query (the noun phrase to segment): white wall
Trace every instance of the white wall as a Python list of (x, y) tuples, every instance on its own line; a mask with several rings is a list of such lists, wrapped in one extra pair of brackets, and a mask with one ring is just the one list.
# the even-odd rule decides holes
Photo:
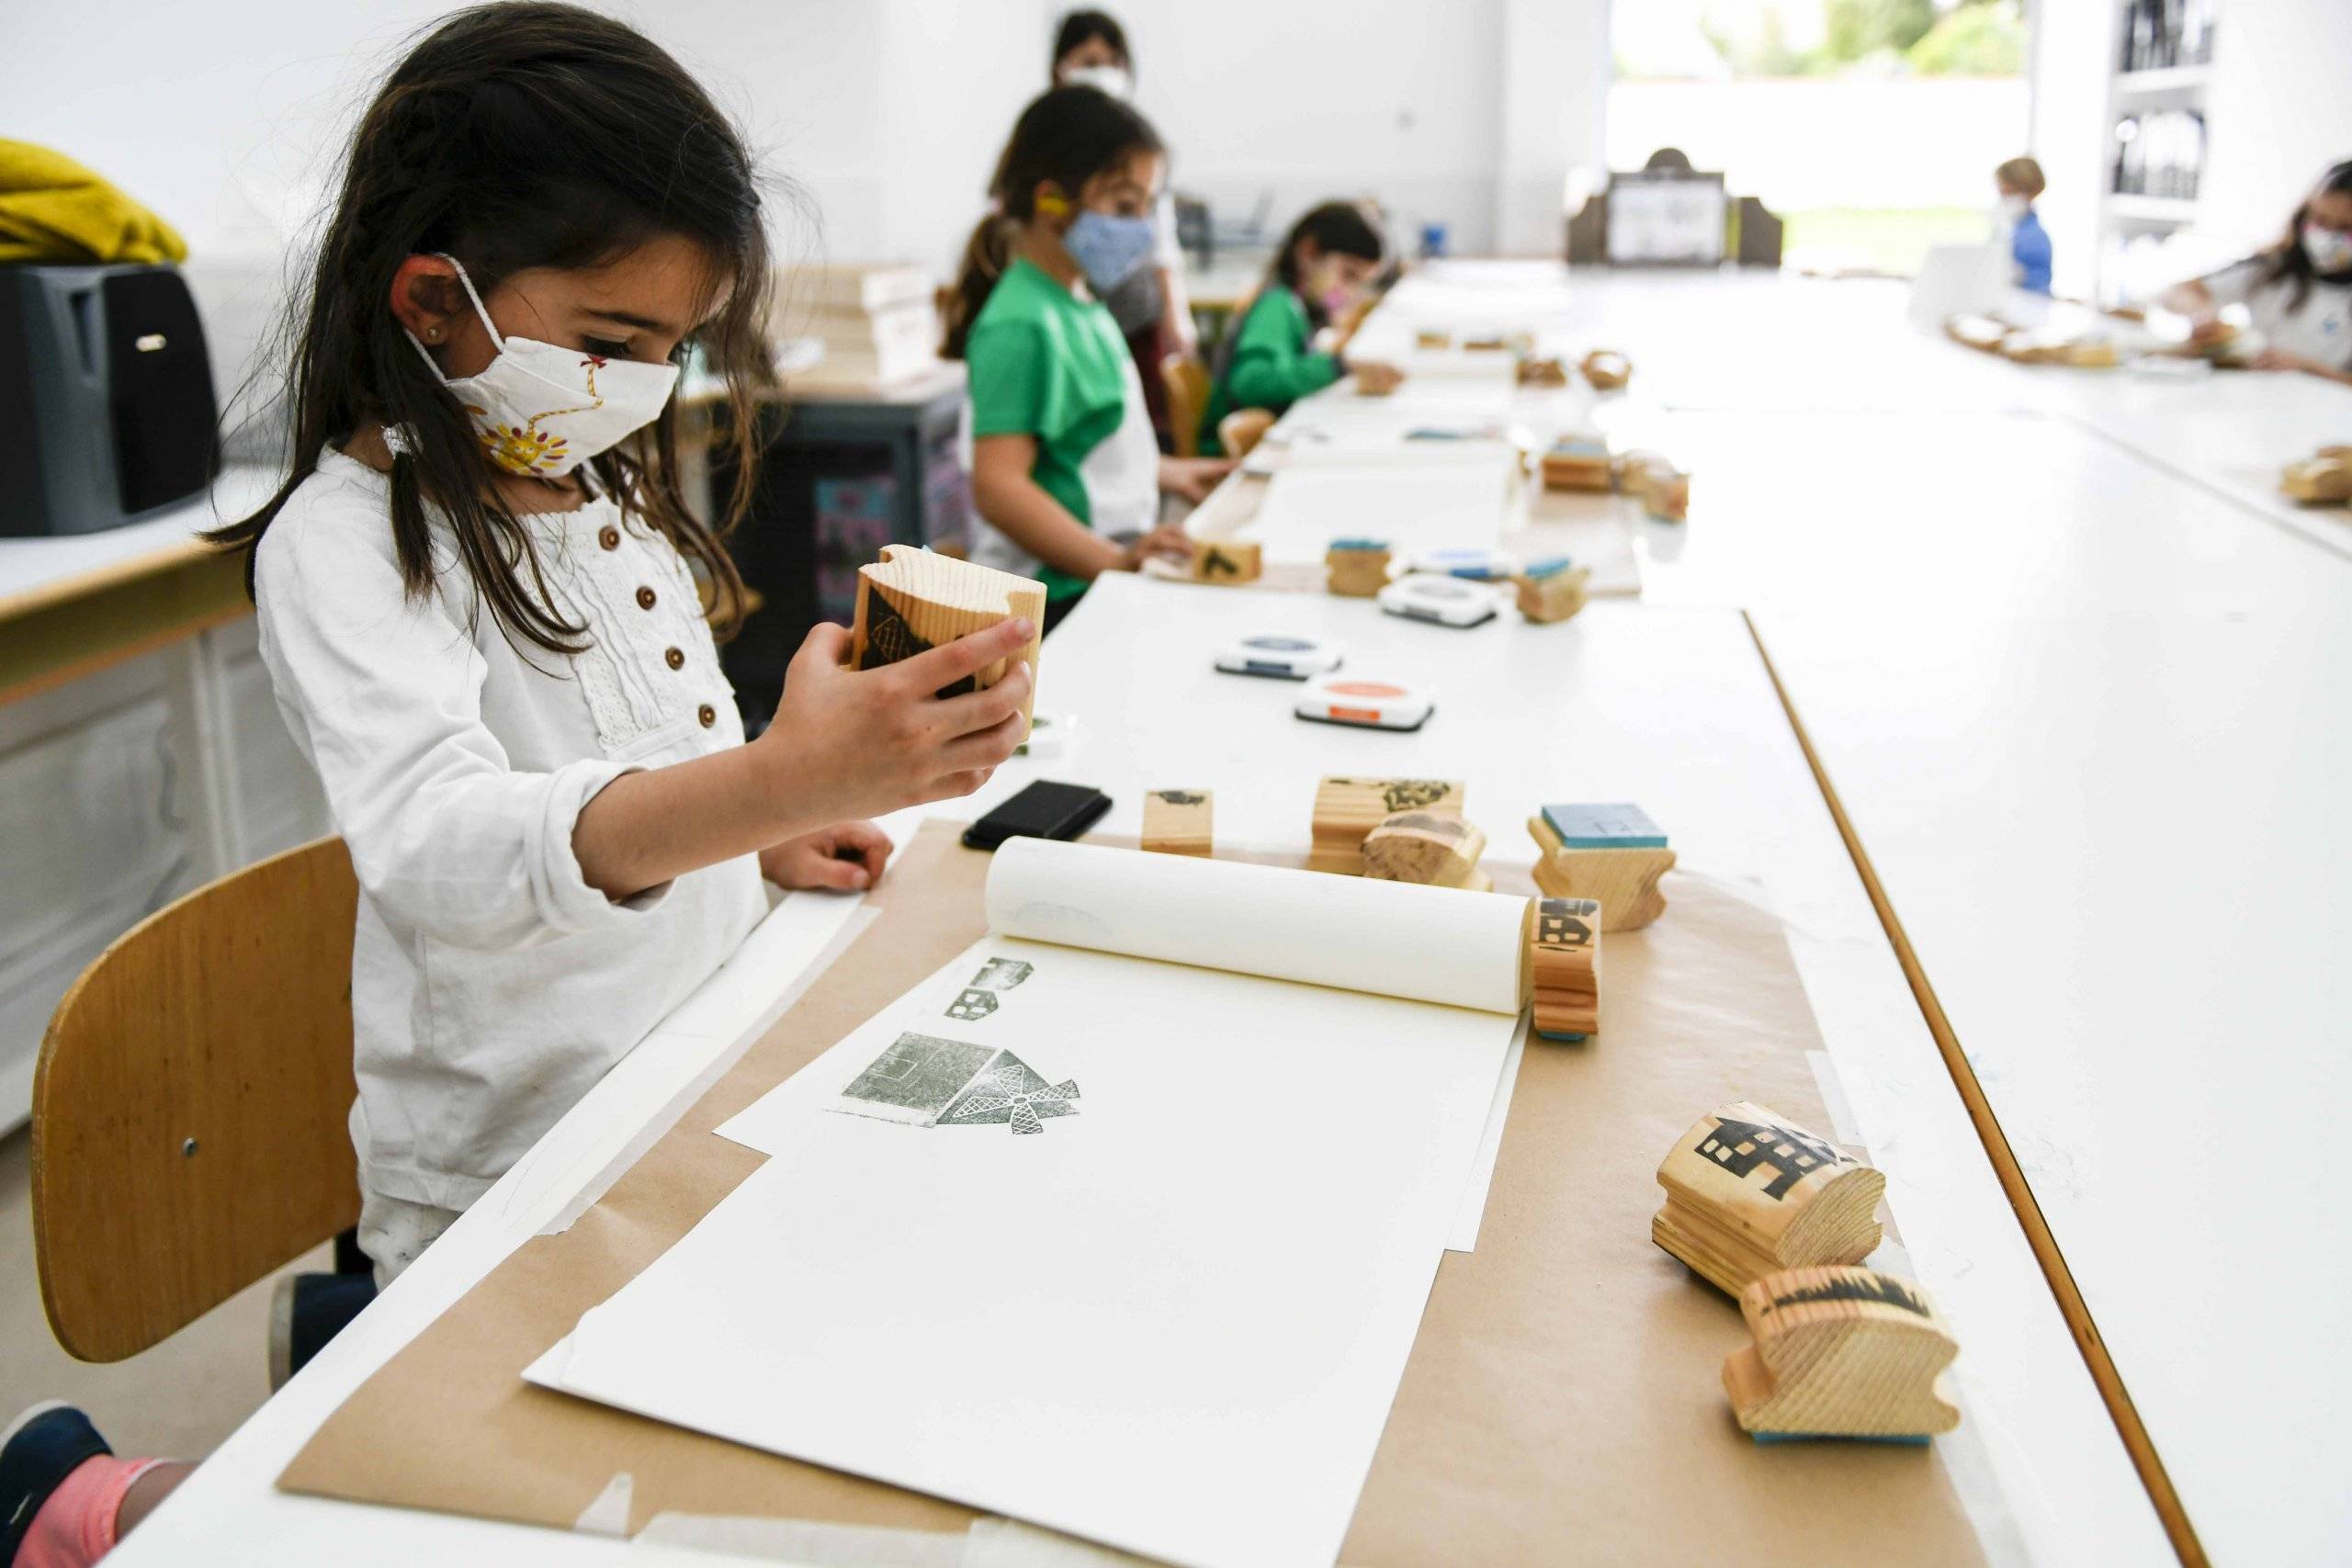
[[(1238, 217), (1271, 197), (1273, 223), (1330, 195), (1377, 196), (1408, 239), (1424, 220), (1447, 223), (1457, 252), (1557, 250), (1559, 193), (1572, 166), (1598, 165), (1609, 0), (1128, 0), (1113, 7), (1127, 25), (1139, 67), (1138, 102), (1172, 148), (1175, 183)], [(8, 133), (66, 150), (163, 213), (187, 233), (224, 378), (234, 378), (278, 294), (280, 251), (327, 196), (335, 155), (364, 97), (413, 32), (450, 7), (437, 0), (243, 0), (227, 7), (126, 0), (36, 7), (34, 0), (0, 0), (0, 91)], [(636, 22), (680, 57), (744, 123), (768, 170), (798, 186), (806, 202), (778, 201), (773, 224), (785, 256), (915, 260), (945, 276), (980, 209), (986, 175), (1019, 107), (1045, 85), (1048, 41), (1060, 0), (676, 0), (662, 6), (594, 2)]]
[(2273, 242), (2283, 230), (2285, 219), (2325, 167), (2352, 154), (2352, 0), (2231, 0), (2222, 9), (2208, 98), (2209, 163), (2199, 198), (2199, 227), (2214, 243), (2238, 254)]
[[(119, 0), (52, 7), (6, 0), (8, 48), (0, 51), (0, 89), (11, 134), (58, 146), (96, 167), (179, 224), (201, 254), (269, 254), (288, 223), (311, 209), (356, 105), (412, 31), (448, 7), (431, 0), (243, 0), (231, 7)], [(1463, 249), (1493, 244), (1506, 0), (1408, 6), (1350, 0), (1293, 0), (1273, 12), (1259, 0), (1134, 0), (1119, 7), (1141, 65), (1139, 101), (1175, 148), (1177, 178), (1187, 188), (1246, 208), (1270, 190), (1281, 213), (1333, 192), (1374, 192), (1401, 214), (1450, 221)], [(664, 6), (608, 5), (670, 47), (743, 118), (773, 166), (815, 197), (829, 254), (843, 258), (895, 254), (932, 260), (949, 254), (976, 213), (987, 169), (1017, 107), (1044, 84), (1053, 0), (947, 1), (679, 0)], [(1587, 93), (1597, 79), (1606, 28), (1586, 28), (1590, 47), (1558, 93)], [(1512, 113), (1546, 116), (1540, 82), (1528, 81)], [(1606, 0), (1572, 0), (1573, 8), (1601, 16)], [(1520, 70), (1555, 63), (1530, 49)], [(1547, 7), (1512, 0), (1526, 22)]]

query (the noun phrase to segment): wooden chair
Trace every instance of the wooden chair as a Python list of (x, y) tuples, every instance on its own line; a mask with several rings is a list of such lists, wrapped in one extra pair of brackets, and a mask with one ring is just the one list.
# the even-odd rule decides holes
[(1207, 368), (1196, 356), (1170, 353), (1161, 360), (1161, 373), (1177, 457), (1198, 457), (1200, 425), (1213, 386)]
[(1234, 411), (1220, 421), (1218, 427), (1219, 441), (1225, 456), (1238, 460), (1247, 457), (1275, 422), (1275, 415), (1268, 410), (1252, 408)]
[(330, 838), (287, 852), (196, 890), (131, 929), (94, 961), (62, 998), (50, 1024), (38, 1066), (31, 1117), (31, 1193), (37, 1258), (46, 1314), (61, 1346), (84, 1361), (116, 1361), (145, 1349), (258, 1279), (356, 1224), (360, 1200), (346, 1118), (355, 1095), (350, 979), (357, 886), (343, 840)]

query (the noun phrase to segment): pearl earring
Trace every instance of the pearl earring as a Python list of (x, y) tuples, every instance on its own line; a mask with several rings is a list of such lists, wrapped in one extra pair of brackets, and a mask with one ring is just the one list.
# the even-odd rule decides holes
[(440, 335), (440, 329), (436, 327), (430, 327), (425, 333), (428, 342), (437, 342)]

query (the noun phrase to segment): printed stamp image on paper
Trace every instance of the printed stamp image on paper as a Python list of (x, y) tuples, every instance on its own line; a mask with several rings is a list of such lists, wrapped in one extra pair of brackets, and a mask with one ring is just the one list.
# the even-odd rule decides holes
[(976, 1021), (992, 1014), (998, 1010), (998, 994), (1013, 989), (1029, 977), (1034, 966), (1024, 961), (993, 957), (986, 961), (968, 985), (945, 1010), (945, 1017), (961, 1021)]
[(1010, 1051), (910, 1032), (900, 1035), (844, 1089), (835, 1111), (919, 1126), (1009, 1123), (1015, 1135), (1042, 1133), (1044, 1119), (1078, 1114), (1079, 1088), (1073, 1078), (1053, 1085)]

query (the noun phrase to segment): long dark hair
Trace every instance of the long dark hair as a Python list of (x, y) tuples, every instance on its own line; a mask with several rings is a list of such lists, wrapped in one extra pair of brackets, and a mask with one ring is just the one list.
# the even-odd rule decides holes
[(1126, 36), (1121, 24), (1107, 13), (1098, 9), (1076, 9), (1064, 15), (1057, 28), (1048, 64), (1049, 73), (1070, 53), (1091, 40), (1101, 39), (1117, 55), (1120, 64), (1133, 73), (1134, 68)]
[(1134, 107), (1090, 85), (1054, 87), (1032, 102), (1018, 118), (989, 185), (991, 210), (975, 229), (967, 246), (956, 284), (948, 299), (943, 355), (951, 359), (963, 358), (971, 328), (1009, 262), (1017, 230), (1033, 217), (1035, 192), (1042, 183), (1057, 184), (1074, 204), (1088, 181), (1139, 153), (1160, 153), (1163, 146), (1150, 124)]
[(1298, 249), (1303, 241), (1313, 239), (1320, 251), (1356, 257), (1378, 265), (1386, 252), (1383, 229), (1363, 204), (1352, 201), (1328, 201), (1310, 209), (1295, 222), (1276, 249), (1268, 279), (1298, 295), (1312, 321), (1321, 326), (1325, 313), (1319, 301), (1305, 297)]
[(461, 562), (507, 637), (555, 652), (575, 652), (585, 631), (553, 607), (530, 536), (493, 487), (469, 421), (408, 341), (389, 306), (397, 268), (413, 253), (447, 253), (461, 262), (482, 296), (524, 267), (594, 267), (661, 233), (684, 237), (706, 253), (729, 297), (694, 338), (729, 389), (736, 477), (729, 510), (715, 530), (696, 518), (680, 491), (673, 404), (648, 429), (592, 462), (605, 489), (662, 532), (713, 585), (715, 629), (724, 636), (741, 617), (744, 590), (721, 541), (749, 506), (757, 454), (752, 395), (769, 377), (765, 323), (769, 257), (753, 165), (736, 130), (674, 59), (627, 25), (574, 6), (516, 1), (462, 10), (431, 28), (393, 71), (364, 114), (345, 160), (340, 192), (306, 279), (296, 285), (280, 334), (293, 444), (289, 476), (261, 510), (209, 536), (216, 544), (254, 549), (327, 447), (370, 423), (403, 428), (413, 436), (391, 459), (390, 523), (405, 589), (415, 599), (434, 592), (429, 515), (446, 520)]
[(2266, 284), (2285, 284), (2290, 287), (2290, 310), (2300, 310), (2307, 300), (2318, 274), (2301, 243), (2301, 231), (2313, 202), (2324, 194), (2352, 194), (2352, 159), (2331, 166), (2289, 219), (2283, 238), (2263, 255), (2264, 266), (2260, 280)]

